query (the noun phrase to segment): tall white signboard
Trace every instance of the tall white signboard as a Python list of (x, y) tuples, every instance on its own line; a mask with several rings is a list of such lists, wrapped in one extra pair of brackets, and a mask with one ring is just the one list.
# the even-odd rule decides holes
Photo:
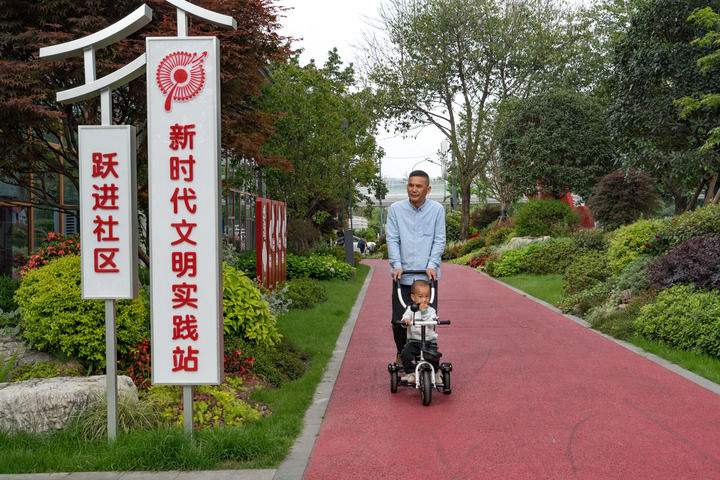
[(150, 216), (151, 298), (152, 312), (152, 380), (154, 384), (192, 385), (221, 383), (223, 379), (222, 300), (219, 233), (220, 191), (219, 181), (220, 115), (219, 40), (215, 37), (183, 37), (163, 38), (146, 38)]
[(135, 127), (123, 125), (108, 125), (104, 126), (79, 126), (79, 171), (81, 231), (81, 246), (82, 299), (132, 299), (138, 296), (137, 253), (136, 185), (136, 164)]

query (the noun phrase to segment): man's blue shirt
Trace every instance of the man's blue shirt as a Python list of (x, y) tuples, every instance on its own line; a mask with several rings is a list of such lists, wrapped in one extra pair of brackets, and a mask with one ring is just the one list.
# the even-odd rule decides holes
[[(417, 210), (408, 199), (392, 204), (389, 209), (386, 227), (386, 238), (389, 258), (392, 271), (401, 267), (403, 271), (412, 270), (425, 270), (432, 267), (440, 277), (439, 267), (446, 240), (445, 223), (445, 212), (443, 206), (438, 202), (428, 199)], [(416, 279), (425, 279), (426, 275), (402, 275), (401, 284), (410, 284)]]

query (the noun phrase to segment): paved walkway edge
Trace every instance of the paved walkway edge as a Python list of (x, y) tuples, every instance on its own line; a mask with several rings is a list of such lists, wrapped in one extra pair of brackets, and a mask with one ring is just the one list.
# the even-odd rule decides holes
[(472, 269), (487, 278), (519, 294), (556, 312), (599, 335), (604, 337), (633, 352), (671, 371), (716, 394), (720, 395), (720, 385), (713, 382), (680, 366), (630, 343), (616, 338), (592, 328), (590, 324), (584, 320), (573, 315), (567, 314), (555, 306), (532, 296), (527, 293), (501, 281), (487, 274), (476, 269)]
[(374, 266), (370, 266), (370, 270), (367, 275), (363, 285), (351, 310), (350, 315), (339, 335), (333, 354), (327, 365), (322, 379), (318, 385), (311, 405), (306, 412), (304, 419), (304, 427), (302, 432), (296, 440), (290, 453), (278, 468), (272, 480), (297, 480), (302, 478), (308, 463), (330, 398), (343, 360), (370, 283), (374, 272)]

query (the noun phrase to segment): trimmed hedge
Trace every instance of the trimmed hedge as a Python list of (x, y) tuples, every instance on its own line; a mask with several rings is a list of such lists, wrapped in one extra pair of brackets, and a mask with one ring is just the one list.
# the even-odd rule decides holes
[(571, 239), (552, 239), (539, 245), (526, 256), (523, 270), (529, 273), (540, 274), (563, 273), (572, 262), (577, 255), (583, 253), (584, 250), (579, 249)]
[[(51, 261), (43, 266), (26, 273), (15, 295), (22, 317), (23, 337), (37, 350), (63, 354), (94, 367), (101, 368), (105, 367), (105, 308), (103, 300), (81, 300), (80, 256), (63, 256)], [(117, 349), (119, 353), (128, 353), (141, 339), (148, 337), (147, 309), (141, 295), (135, 300), (118, 300), (116, 315)]]
[(661, 228), (661, 222), (652, 220), (640, 220), (632, 224), (621, 227), (613, 232), (609, 241), (609, 246), (607, 254), (610, 267), (614, 273), (618, 273), (641, 253), (645, 252), (650, 241)]
[(589, 251), (581, 255), (577, 256), (564, 272), (564, 289), (565, 295), (571, 295), (582, 291), (596, 284), (604, 282), (610, 275), (606, 256), (600, 252), (593, 251)]
[(647, 338), (665, 343), (675, 348), (708, 354), (715, 357), (720, 357), (720, 295), (716, 292), (706, 292), (687, 285), (675, 285), (659, 293), (655, 302), (642, 307), (634, 325), (637, 333)]
[(529, 236), (536, 237), (548, 235), (556, 236), (566, 234), (572, 231), (579, 226), (579, 215), (566, 203), (558, 200), (550, 199), (539, 200), (535, 199), (523, 204), (519, 205), (514, 216), (516, 236)]

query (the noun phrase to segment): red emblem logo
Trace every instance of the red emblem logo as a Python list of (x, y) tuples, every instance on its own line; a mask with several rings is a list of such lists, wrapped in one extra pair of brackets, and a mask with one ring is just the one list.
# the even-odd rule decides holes
[(167, 95), (164, 107), (166, 111), (170, 111), (172, 100), (181, 101), (186, 101), (197, 95), (203, 89), (205, 78), (205, 72), (202, 64), (207, 56), (207, 51), (200, 54), (180, 51), (167, 55), (160, 63), (156, 72), (157, 83), (163, 94)]

